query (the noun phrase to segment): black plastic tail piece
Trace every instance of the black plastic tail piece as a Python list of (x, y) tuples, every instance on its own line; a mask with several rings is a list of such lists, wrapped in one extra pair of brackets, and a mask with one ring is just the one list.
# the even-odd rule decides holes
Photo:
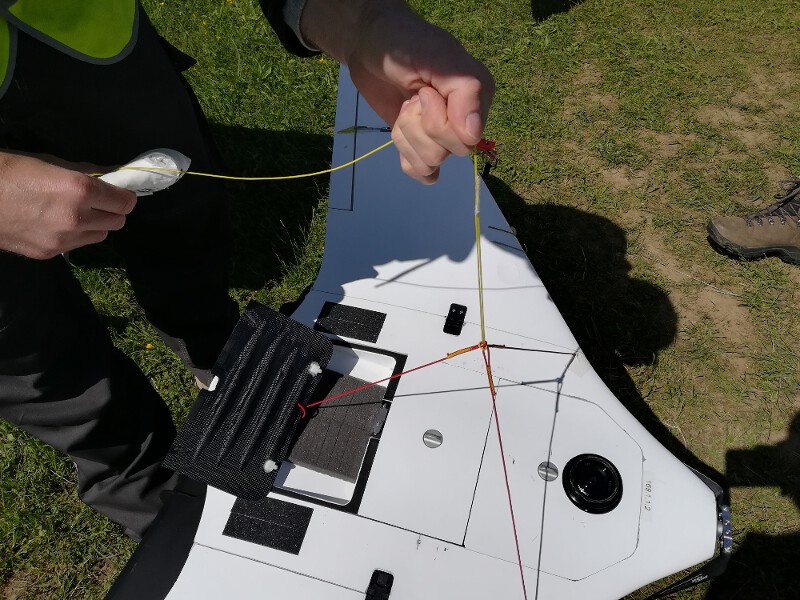
[(389, 598), (394, 578), (393, 574), (378, 570), (374, 570), (370, 583), (366, 593), (365, 600), (388, 600)]
[(214, 391), (201, 391), (163, 464), (167, 467), (242, 498), (254, 501), (265, 496), (272, 488), (279, 464), (287, 456), (300, 419), (298, 404), (307, 405), (332, 355), (332, 344), (325, 336), (253, 301), (240, 319), (212, 371), (219, 379)]
[(468, 308), (465, 306), (453, 303), (450, 306), (443, 329), (444, 333), (457, 336), (460, 335), (465, 321), (465, 316)]

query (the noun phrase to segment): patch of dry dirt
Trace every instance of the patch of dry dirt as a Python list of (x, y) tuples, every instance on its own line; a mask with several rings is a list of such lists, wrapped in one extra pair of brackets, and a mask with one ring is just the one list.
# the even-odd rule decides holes
[(764, 167), (764, 170), (767, 176), (769, 188), (764, 197), (764, 199), (771, 203), (774, 195), (781, 192), (779, 182), (785, 180), (790, 180), (795, 176), (783, 165), (770, 164)]
[(743, 106), (756, 105), (765, 108), (780, 119), (786, 119), (792, 111), (797, 111), (797, 105), (788, 99), (793, 97), (793, 88), (797, 88), (797, 72), (780, 72), (773, 75), (768, 75), (759, 70), (751, 70), (749, 74), (751, 81), (751, 87), (736, 94), (731, 100), (732, 104)]
[(583, 144), (569, 142), (564, 145), (567, 155), (572, 161), (586, 166), (591, 173), (596, 173), (610, 189), (616, 192), (634, 191), (644, 189), (648, 186), (649, 174), (644, 170), (633, 171), (626, 167), (609, 167), (601, 160), (589, 152)]
[(750, 149), (769, 148), (777, 145), (778, 139), (769, 129), (769, 122), (764, 118), (744, 112), (732, 106), (717, 106), (709, 105), (701, 108), (697, 111), (697, 116), (701, 121), (717, 127), (726, 127), (730, 133)]
[(666, 249), (657, 234), (645, 225), (642, 229), (641, 238), (642, 244), (658, 273), (674, 284), (670, 286), (669, 295), (678, 316), (678, 329), (684, 329), (689, 325), (710, 320), (721, 337), (725, 341), (720, 346), (731, 349), (723, 355), (723, 359), (737, 375), (744, 377), (752, 365), (748, 349), (757, 332), (746, 308), (741, 303), (738, 297), (731, 294), (732, 290), (724, 290), (713, 285), (714, 272), (690, 272), (680, 264), (673, 254)]
[[(700, 108), (697, 112), (697, 117), (702, 121), (718, 127), (728, 127), (730, 132), (749, 149), (772, 148), (779, 143), (778, 137), (770, 130), (770, 126), (785, 121), (789, 127), (788, 120), (792, 112), (797, 110), (797, 106), (788, 99), (793, 97), (792, 89), (793, 82), (796, 78), (794, 73), (781, 73), (771, 76), (754, 70), (750, 72), (751, 85), (734, 95), (728, 105), (724, 106), (711, 105)], [(757, 114), (746, 111), (747, 107), (756, 107), (762, 110)]]
[(697, 112), (697, 117), (703, 122), (716, 126), (725, 124), (742, 125), (746, 125), (750, 123), (747, 115), (741, 111), (731, 106), (716, 106), (708, 105), (700, 108)]
[(12, 577), (0, 590), (0, 600), (32, 600), (33, 596), (29, 592), (28, 588), (29, 588), (24, 574), (18, 574), (14, 573)]
[(682, 147), (689, 145), (694, 142), (698, 137), (694, 134), (687, 135), (673, 132), (667, 133), (654, 132), (646, 129), (641, 129), (638, 135), (639, 139), (647, 146), (653, 148), (653, 152), (656, 157), (663, 159), (670, 158), (678, 154)]
[(734, 129), (730, 131), (750, 149), (763, 148), (775, 146), (778, 142), (777, 137), (770, 131), (755, 129)]
[(574, 79), (576, 90), (589, 87), (597, 87), (602, 80), (602, 76), (598, 66), (595, 62), (592, 61), (583, 63), (581, 71)]
[(635, 171), (622, 167), (604, 168), (599, 169), (599, 173), (604, 182), (608, 184), (610, 188), (616, 191), (638, 190), (646, 187), (648, 180), (647, 174), (643, 171)]
[(98, 578), (98, 580), (102, 585), (107, 583), (110, 585), (119, 573), (121, 566), (125, 564), (124, 559), (121, 565), (115, 558), (105, 558), (101, 566)]
[(592, 62), (584, 64), (582, 70), (573, 80), (575, 93), (566, 97), (564, 101), (564, 114), (568, 117), (575, 114), (582, 107), (600, 106), (610, 113), (617, 112), (619, 105), (617, 97), (600, 91), (599, 87), (602, 81), (602, 76), (596, 64)]

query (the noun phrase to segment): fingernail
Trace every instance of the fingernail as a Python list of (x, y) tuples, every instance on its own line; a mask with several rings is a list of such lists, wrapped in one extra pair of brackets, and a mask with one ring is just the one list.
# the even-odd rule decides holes
[(468, 115), (466, 119), (466, 131), (472, 137), (474, 141), (473, 143), (477, 143), (481, 138), (483, 126), (482, 120), (480, 114), (476, 112), (473, 112)]
[(418, 97), (423, 110), (425, 110), (428, 104), (428, 99), (427, 94), (420, 94), (416, 97)]

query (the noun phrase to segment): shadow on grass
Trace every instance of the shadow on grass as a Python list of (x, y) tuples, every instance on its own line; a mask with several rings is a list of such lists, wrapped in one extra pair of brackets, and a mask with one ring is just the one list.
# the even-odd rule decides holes
[(531, 0), (531, 10), (534, 21), (543, 21), (556, 14), (564, 13), (571, 9), (575, 5), (579, 4), (584, 0)]
[[(726, 573), (712, 583), (705, 600), (720, 600), (730, 598), (746, 598), (750, 600), (777, 600), (797, 598), (800, 590), (800, 570), (797, 565), (800, 554), (800, 532), (781, 535), (768, 535), (749, 532), (740, 542)], [(758, 446), (749, 449), (729, 450), (726, 456), (726, 468), (727, 482), (730, 487), (776, 487), (800, 509), (800, 412), (792, 421), (786, 440), (771, 446)], [(736, 524), (734, 513), (734, 528)]]
[[(302, 247), (315, 208), (326, 194), (327, 176), (275, 182), (228, 182), (226, 190), (229, 199), (232, 237), (232, 257), (231, 287), (257, 290), (281, 276), (284, 266), (298, 260), (297, 249)], [(331, 137), (294, 132), (265, 131), (211, 124), (211, 129), (222, 155), (226, 174), (240, 176), (278, 176), (323, 170), (330, 166)], [(124, 267), (123, 260), (113, 251), (113, 243), (104, 243), (78, 249), (69, 255), (73, 263), (89, 268)], [(125, 324), (118, 319), (109, 317), (105, 322), (109, 327), (124, 330)]]
[(650, 283), (630, 276), (631, 267), (626, 258), (627, 242), (624, 231), (608, 219), (569, 207), (553, 204), (528, 204), (497, 179), (489, 178), (487, 184), (506, 217), (518, 229), (518, 237), (526, 248), (529, 258), (594, 369), (614, 394), (658, 440), (682, 461), (722, 484), (723, 476), (703, 463), (688, 450), (655, 415), (625, 370), (625, 365), (632, 366), (654, 364), (660, 351), (673, 343), (677, 329), (677, 315), (666, 293)]
[[(269, 282), (280, 277), (284, 266), (300, 260), (298, 254), (306, 243), (305, 237), (315, 210), (321, 199), (327, 196), (328, 175), (277, 182), (233, 182), (228, 185), (233, 242), (231, 286), (240, 288), (259, 289)], [(332, 137), (294, 132), (265, 131), (212, 125), (212, 130), (231, 174), (246, 176), (282, 176), (319, 171), (330, 167)]]
[[(726, 474), (717, 472), (691, 453), (654, 414), (625, 369), (625, 365), (645, 365), (657, 360), (658, 352), (672, 342), (676, 333), (676, 314), (666, 294), (651, 284), (629, 277), (630, 266), (625, 257), (627, 243), (624, 231), (607, 219), (568, 207), (551, 204), (529, 205), (500, 181), (490, 178), (487, 184), (510, 223), (517, 227), (519, 239), (526, 247), (530, 259), (577, 340), (596, 371), (620, 401), (662, 444), (681, 460), (723, 486), (727, 498), (730, 487), (775, 486), (800, 507), (800, 414), (795, 417), (786, 440), (775, 445), (727, 452)], [(706, 600), (720, 600), (733, 597), (751, 600), (797, 598), (800, 587), (800, 570), (796, 567), (800, 552), (800, 534), (770, 535), (749, 533), (738, 544), (726, 573), (714, 581), (707, 591)], [(734, 505), (733, 510), (734, 532), (736, 525), (736, 509)]]

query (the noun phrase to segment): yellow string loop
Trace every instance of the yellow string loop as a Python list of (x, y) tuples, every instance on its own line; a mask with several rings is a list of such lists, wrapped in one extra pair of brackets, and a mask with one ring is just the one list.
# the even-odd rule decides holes
[[(229, 180), (244, 181), (269, 181), (288, 180), (312, 177), (330, 173), (346, 168), (376, 153), (392, 144), (392, 140), (389, 141), (357, 158), (338, 166), (316, 172), (301, 174), (282, 176), (250, 177), (232, 176), (191, 171), (184, 171), (177, 169), (172, 169), (161, 167), (125, 166), (119, 168), (118, 170), (133, 170), (163, 172), (206, 177)], [(99, 176), (103, 174), (98, 173), (91, 176)]]

